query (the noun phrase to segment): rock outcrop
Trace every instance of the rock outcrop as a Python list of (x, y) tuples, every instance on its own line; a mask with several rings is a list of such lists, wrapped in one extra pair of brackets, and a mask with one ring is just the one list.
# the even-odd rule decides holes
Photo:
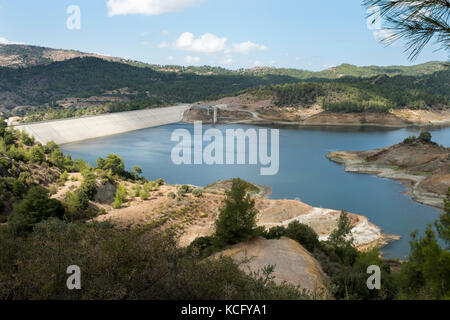
[(289, 283), (300, 287), (307, 290), (311, 293), (316, 294), (324, 293), (326, 284), (327, 278), (321, 267), (319, 262), (304, 248), (296, 241), (286, 238), (282, 238), (278, 240), (267, 240), (263, 238), (258, 238), (249, 242), (237, 244), (214, 255), (210, 258), (216, 258), (220, 256), (231, 257), (235, 262), (239, 264), (242, 270), (249, 273), (257, 272), (269, 265), (274, 265), (275, 267), (273, 274), (274, 280), (278, 285), (285, 281)]

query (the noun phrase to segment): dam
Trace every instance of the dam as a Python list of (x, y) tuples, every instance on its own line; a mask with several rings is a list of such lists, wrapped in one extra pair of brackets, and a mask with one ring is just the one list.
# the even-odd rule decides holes
[(191, 105), (184, 104), (175, 106), (133, 111), (107, 114), (78, 118), (74, 118), (39, 122), (16, 125), (15, 128), (21, 131), (23, 130), (42, 144), (52, 141), (58, 144), (63, 144), (127, 132), (179, 122), (183, 119), (183, 114)]

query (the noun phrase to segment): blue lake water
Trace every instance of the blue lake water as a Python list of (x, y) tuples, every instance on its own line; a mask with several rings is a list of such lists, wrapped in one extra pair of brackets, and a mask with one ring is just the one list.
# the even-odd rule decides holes
[[(402, 239), (389, 245), (382, 250), (387, 258), (401, 258), (408, 255), (410, 235), (416, 228), (422, 233), (427, 224), (433, 223), (441, 214), (440, 210), (415, 202), (406, 194), (407, 188), (399, 182), (381, 178), (371, 175), (346, 173), (343, 167), (326, 159), (325, 155), (330, 151), (343, 150), (364, 150), (390, 146), (399, 142), (408, 136), (419, 134), (419, 129), (388, 129), (364, 127), (360, 128), (317, 127), (301, 128), (280, 128), (280, 168), (278, 174), (273, 176), (260, 176), (260, 165), (174, 165), (171, 160), (171, 150), (177, 143), (171, 141), (171, 134), (176, 129), (186, 129), (193, 133), (193, 125), (179, 123), (122, 134), (63, 145), (61, 150), (71, 155), (74, 159), (81, 158), (93, 164), (98, 157), (105, 157), (109, 152), (122, 156), (129, 170), (135, 165), (141, 166), (145, 177), (152, 180), (160, 178), (171, 184), (191, 184), (203, 186), (218, 180), (239, 177), (255, 183), (272, 187), (271, 199), (298, 199), (313, 206), (336, 209), (342, 209), (367, 216), (375, 224), (381, 227), (385, 233), (400, 235)], [(450, 143), (450, 128), (431, 129), (433, 140), (448, 147)], [(215, 127), (223, 132), (227, 129), (240, 128), (246, 129), (251, 128), (259, 129), (264, 127), (244, 125), (220, 125)], [(204, 126), (205, 131), (211, 126)]]

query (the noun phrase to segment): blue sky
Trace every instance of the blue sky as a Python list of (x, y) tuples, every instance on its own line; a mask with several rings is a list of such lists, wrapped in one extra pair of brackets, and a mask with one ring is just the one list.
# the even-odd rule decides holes
[[(104, 54), (158, 64), (207, 65), (221, 66), (232, 69), (264, 65), (269, 66), (319, 70), (343, 63), (359, 65), (406, 65), (422, 63), (432, 60), (448, 60), (448, 55), (442, 51), (435, 52), (436, 46), (429, 46), (414, 63), (408, 60), (401, 43), (388, 47), (375, 39), (384, 31), (379, 29), (371, 30), (366, 26), (365, 9), (361, 5), (362, 0), (348, 0), (342, 1), (330, 0), (314, 1), (292, 0), (69, 0), (0, 0), (0, 43), (14, 42)], [(66, 11), (71, 4), (80, 8), (80, 29), (69, 29), (66, 24), (70, 16)]]

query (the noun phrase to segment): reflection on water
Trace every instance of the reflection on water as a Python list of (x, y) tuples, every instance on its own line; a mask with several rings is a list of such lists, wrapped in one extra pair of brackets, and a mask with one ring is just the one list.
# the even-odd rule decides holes
[[(251, 165), (185, 165), (177, 166), (171, 163), (170, 153), (175, 144), (170, 139), (172, 131), (181, 127), (193, 132), (193, 125), (184, 124), (170, 125), (85, 141), (62, 146), (63, 151), (71, 154), (73, 158), (82, 158), (93, 164), (98, 157), (104, 157), (109, 153), (116, 153), (123, 157), (128, 169), (137, 164), (141, 166), (145, 176), (149, 179), (163, 178), (170, 184), (182, 184), (186, 183), (204, 186), (217, 180), (238, 177), (263, 185), (273, 187), (272, 199), (299, 199), (313, 206), (345, 210), (367, 216), (374, 223), (382, 228), (386, 233), (400, 235), (402, 239), (384, 248), (385, 257), (402, 257), (408, 254), (410, 233), (416, 229), (423, 231), (427, 224), (433, 223), (440, 213), (437, 209), (414, 202), (406, 193), (407, 189), (399, 182), (380, 178), (371, 175), (346, 173), (343, 167), (327, 160), (324, 155), (330, 151), (343, 150), (364, 150), (385, 147), (398, 143), (408, 136), (420, 133), (418, 128), (399, 129), (372, 127), (338, 127), (334, 126), (320, 127), (280, 127), (280, 170), (276, 176), (260, 176), (259, 166)], [(433, 140), (440, 144), (450, 146), (450, 128), (432, 129)], [(216, 127), (223, 131), (227, 128), (258, 128), (254, 126), (242, 125), (221, 125)], [(211, 128), (205, 124), (204, 130)]]

